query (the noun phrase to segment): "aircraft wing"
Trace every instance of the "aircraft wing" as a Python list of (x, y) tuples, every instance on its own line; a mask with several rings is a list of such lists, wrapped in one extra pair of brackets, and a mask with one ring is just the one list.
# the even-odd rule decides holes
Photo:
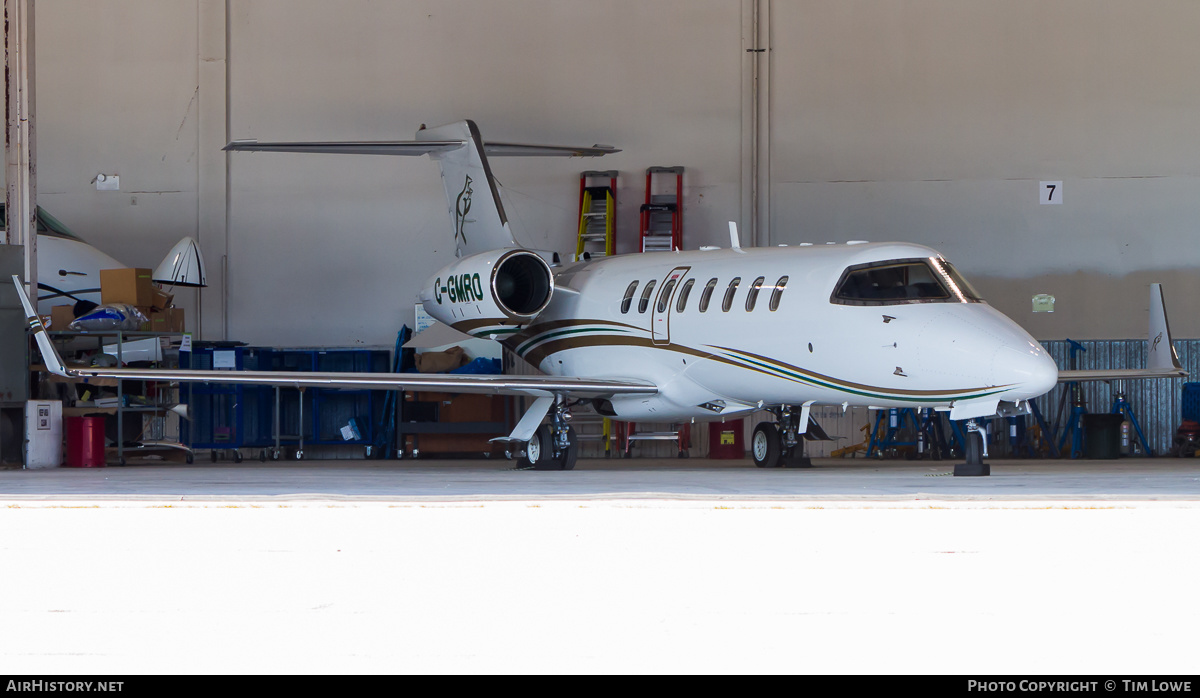
[[(229, 151), (290, 152), (307, 153), (364, 154), (414, 156), (450, 151), (465, 146), (467, 141), (457, 140), (446, 140), (335, 142), (259, 142), (255, 140), (235, 140), (226, 145), (222, 150)], [(596, 145), (588, 147), (556, 146), (503, 143), (484, 143), (484, 151), (491, 156), (548, 156), (595, 157), (621, 151), (610, 146)]]
[(1177, 353), (1174, 347), (1167, 317), (1161, 285), (1154, 283), (1150, 285), (1149, 318), (1147, 341), (1147, 360), (1145, 368), (1080, 370), (1059, 370), (1058, 375), (1058, 382), (1065, 382), (1102, 380), (1107, 381), (1129, 379), (1152, 379), (1182, 377), (1188, 376), (1188, 372), (1183, 369)]
[(211, 370), (80, 367), (68, 367), (51, 342), (44, 326), (32, 307), (18, 277), (14, 275), (13, 279), (47, 369), (56, 375), (78, 378), (108, 378), (229, 384), (239, 383), (301, 387), (443, 391), (458, 393), (508, 394), (547, 397), (564, 394), (580, 398), (603, 397), (621, 394), (653, 394), (659, 392), (655, 385), (643, 381), (595, 379), (572, 377), (445, 374), (241, 371)]

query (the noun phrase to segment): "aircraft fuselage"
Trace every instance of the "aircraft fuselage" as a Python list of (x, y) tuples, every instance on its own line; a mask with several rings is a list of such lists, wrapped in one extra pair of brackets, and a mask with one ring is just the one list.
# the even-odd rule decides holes
[(909, 243), (864, 244), (698, 251), (619, 256), (571, 265), (555, 275), (556, 291), (547, 309), (521, 331), (503, 341), (519, 355), (549, 375), (644, 379), (660, 385), (659, 395), (615, 397), (602, 407), (625, 419), (714, 418), (776, 405), (816, 404), (885, 407), (919, 406), (942, 408), (975, 404), (995, 406), (996, 401), (1021, 401), (1051, 389), (1057, 378), (1056, 366), (1041, 346), (1012, 320), (980, 301), (887, 299), (859, 302), (837, 302), (831, 297), (847, 268), (896, 260), (941, 259), (934, 250)]

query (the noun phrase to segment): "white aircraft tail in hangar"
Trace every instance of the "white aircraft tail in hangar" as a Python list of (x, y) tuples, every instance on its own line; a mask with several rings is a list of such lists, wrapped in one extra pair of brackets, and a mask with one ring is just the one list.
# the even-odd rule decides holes
[[(226, 150), (431, 156), (440, 164), (457, 259), (431, 276), (418, 296), (429, 314), (463, 334), (499, 340), (546, 375), (506, 376), (70, 368), (64, 365), (32, 312), (30, 322), (48, 367), (63, 375), (190, 381), (517, 394), (536, 398), (507, 439), (528, 468), (571, 469), (579, 446), (569, 422), (571, 408), (587, 401), (604, 416), (630, 421), (713, 420), (767, 409), (778, 421), (758, 423), (751, 443), (755, 465), (767, 467), (803, 463), (803, 440), (816, 434), (810, 415), (812, 406), (929, 407), (969, 421), (1024, 406), (1062, 380), (1182, 375), (1171, 345), (1165, 312), (1151, 316), (1158, 357), (1149, 369), (1063, 378), (1045, 349), (1018, 325), (986, 303), (949, 261), (930, 248), (899, 242), (741, 249), (734, 233), (731, 248), (634, 254), (556, 265), (553, 254), (523, 247), (511, 231), (488, 161), (488, 155), (603, 155), (617, 151), (605, 146), (574, 148), (484, 142), (472, 121), (419, 131), (414, 142), (230, 143)], [(986, 474), (979, 433), (969, 430), (966, 464), (956, 474)]]

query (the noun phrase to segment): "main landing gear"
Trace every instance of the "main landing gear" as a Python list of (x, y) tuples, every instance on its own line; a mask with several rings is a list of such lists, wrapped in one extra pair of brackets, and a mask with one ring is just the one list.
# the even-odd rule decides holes
[(800, 425), (801, 413), (790, 406), (782, 406), (771, 410), (778, 419), (778, 423), (766, 422), (759, 423), (755, 428), (751, 443), (751, 453), (756, 466), (762, 468), (786, 467), (797, 468), (812, 467), (811, 460), (804, 455), (804, 440), (808, 425)]
[[(552, 410), (550, 423), (539, 426), (533, 437), (525, 446), (524, 452), (519, 456), (519, 469), (544, 470), (573, 470), (578, 456), (579, 443), (574, 430), (568, 423), (571, 418), (569, 408), (564, 400), (558, 400)], [(506, 452), (510, 457), (512, 453)]]

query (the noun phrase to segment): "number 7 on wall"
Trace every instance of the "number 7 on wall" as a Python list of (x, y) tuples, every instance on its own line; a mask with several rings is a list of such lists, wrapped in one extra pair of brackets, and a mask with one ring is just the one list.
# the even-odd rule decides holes
[(1062, 204), (1062, 196), (1063, 194), (1062, 181), (1041, 181), (1039, 191), (1039, 200), (1040, 204)]

